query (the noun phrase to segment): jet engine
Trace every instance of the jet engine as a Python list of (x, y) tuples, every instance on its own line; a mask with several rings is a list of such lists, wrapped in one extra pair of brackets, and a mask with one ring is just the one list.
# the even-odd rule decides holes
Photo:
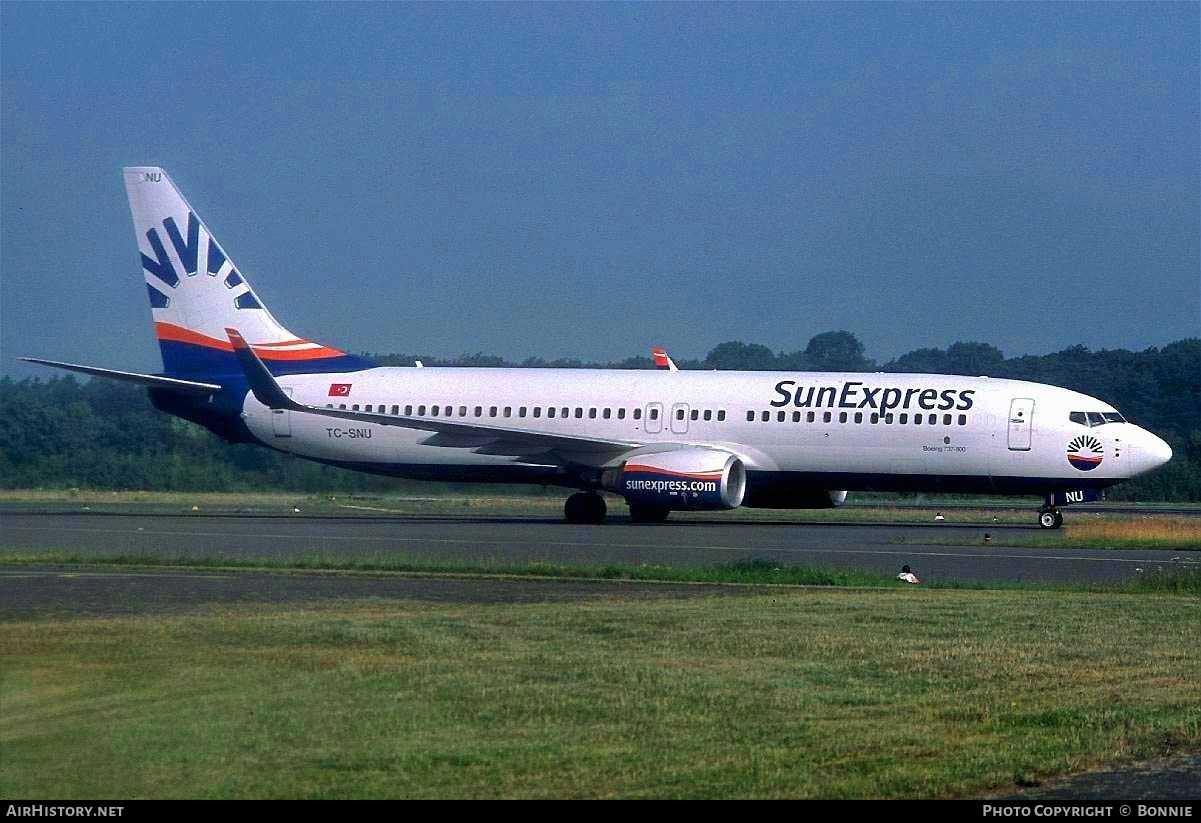
[(695, 447), (673, 451), (634, 456), (619, 467), (605, 471), (602, 477), (602, 487), (625, 497), (633, 508), (664, 510), (707, 510), (736, 508), (742, 504), (746, 486), (746, 472), (742, 461), (735, 455), (719, 450)]

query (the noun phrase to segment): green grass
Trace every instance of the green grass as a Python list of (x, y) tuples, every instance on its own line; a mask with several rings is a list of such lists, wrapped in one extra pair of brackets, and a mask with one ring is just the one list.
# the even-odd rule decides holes
[[(1103, 514), (1098, 512), (1069, 522), (1063, 529), (1032, 532), (998, 531), (992, 534), (992, 545), (1037, 548), (1098, 548), (1181, 550), (1201, 550), (1201, 518), (1158, 514), (1129, 515), (1123, 514)], [(902, 542), (926, 545), (963, 545), (963, 535), (945, 538), (925, 536)]]
[(34, 798), (239, 797), (936, 797), (977, 795), (1047, 776), (1200, 748), (1201, 600), (1170, 595), (902, 590), (781, 589), (760, 595), (631, 598), (617, 586), (593, 598), (564, 603), (463, 605), (384, 600), (349, 601), (310, 608), (226, 608), (176, 616), (44, 620), (0, 623), (0, 795)]

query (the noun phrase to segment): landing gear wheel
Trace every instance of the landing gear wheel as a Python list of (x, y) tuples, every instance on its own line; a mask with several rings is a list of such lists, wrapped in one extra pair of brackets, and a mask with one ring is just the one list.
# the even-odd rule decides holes
[(604, 499), (598, 494), (587, 492), (572, 494), (567, 500), (564, 509), (565, 518), (568, 523), (585, 524), (599, 524), (604, 522), (607, 508)]
[(670, 513), (668, 509), (651, 505), (631, 503), (629, 506), (629, 512), (631, 521), (637, 523), (662, 523), (667, 519)]
[(1039, 524), (1042, 529), (1057, 529), (1061, 527), (1063, 523), (1063, 514), (1054, 508), (1042, 508), (1039, 513)]

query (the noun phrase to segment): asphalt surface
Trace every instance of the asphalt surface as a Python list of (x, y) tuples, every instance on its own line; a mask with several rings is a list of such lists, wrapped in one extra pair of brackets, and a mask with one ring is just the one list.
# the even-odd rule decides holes
[[(166, 558), (243, 557), (403, 558), (442, 562), (633, 564), (703, 565), (762, 557), (785, 563), (861, 569), (892, 574), (907, 563), (926, 580), (1117, 582), (1162, 569), (1201, 564), (1201, 552), (1012, 549), (983, 543), (985, 532), (997, 540), (1038, 529), (993, 525), (821, 525), (691, 522), (684, 518), (651, 527), (615, 519), (605, 526), (569, 526), (557, 521), (515, 518), (317, 517), (4, 513), (0, 516), (0, 546), (29, 554), (30, 563), (0, 568), (0, 619), (32, 619), (49, 614), (80, 616), (177, 612), (219, 604), (279, 603), (372, 598), (476, 603), (557, 601), (610, 597), (676, 597), (720, 593), (735, 597), (748, 591), (740, 588), (628, 583), (422, 577), (380, 574), (322, 574), (188, 570), (99, 570), (37, 562), (38, 555), (65, 552), (76, 555), (151, 554)], [(988, 802), (1090, 801), (1201, 801), (1201, 756), (1191, 754), (1168, 760), (1062, 778), (988, 798)]]
[(513, 563), (709, 565), (759, 557), (781, 563), (896, 573), (907, 563), (924, 581), (949, 580), (980, 582), (1018, 581), (1114, 583), (1181, 565), (1201, 564), (1201, 552), (1091, 549), (1020, 549), (997, 546), (1004, 538), (1038, 533), (1037, 527), (989, 524), (874, 525), (696, 522), (680, 516), (662, 525), (638, 525), (617, 517), (601, 526), (567, 525), (558, 520), (521, 518), (344, 517), (184, 515), (52, 514), (0, 513), (0, 545), (29, 553), (33, 562), (38, 554), (64, 551), (76, 555), (148, 554), (169, 558), (237, 557), (358, 559), (386, 558), (441, 562)]

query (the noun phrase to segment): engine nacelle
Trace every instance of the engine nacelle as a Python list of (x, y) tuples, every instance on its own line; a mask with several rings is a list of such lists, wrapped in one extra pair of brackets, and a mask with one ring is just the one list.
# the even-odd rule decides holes
[(806, 489), (769, 487), (767, 488), (754, 488), (747, 496), (742, 505), (750, 508), (809, 509), (824, 509), (840, 507), (846, 502), (847, 491), (843, 490), (833, 491), (817, 489)]
[(706, 510), (735, 508), (742, 504), (746, 487), (746, 470), (738, 456), (723, 451), (703, 448), (686, 448), (680, 450), (636, 456), (627, 461), (619, 468), (605, 471), (602, 477), (603, 487), (625, 497), (630, 504), (673, 510)]

